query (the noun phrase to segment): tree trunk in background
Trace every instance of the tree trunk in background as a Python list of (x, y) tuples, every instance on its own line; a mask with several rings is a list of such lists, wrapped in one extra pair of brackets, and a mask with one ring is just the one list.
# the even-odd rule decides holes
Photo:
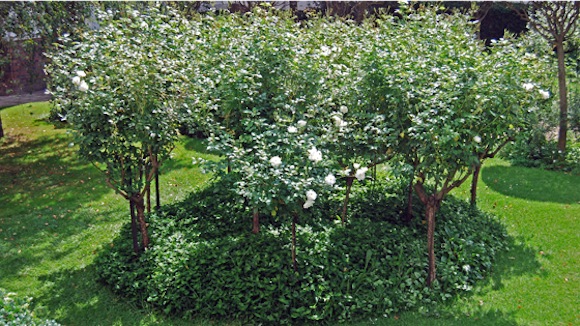
[(259, 213), (257, 209), (254, 209), (253, 214), (253, 224), (252, 233), (257, 234), (258, 234), (260, 230), (259, 217)]
[(560, 118), (559, 122), (558, 143), (558, 149), (563, 152), (567, 151), (566, 150), (568, 111), (567, 88), (566, 82), (566, 78), (565, 61), (564, 54), (563, 39), (557, 39), (556, 42), (556, 46), (558, 62), (558, 74), (559, 96)]
[(473, 175), (471, 187), (471, 198), (470, 203), (472, 207), (476, 207), (477, 197), (477, 189), (479, 176), (481, 168), (481, 164), (477, 166), (476, 166), (474, 170)]
[(156, 210), (159, 211), (160, 207), (160, 198), (159, 175), (159, 170), (157, 169), (155, 173), (155, 181), (156, 199)]
[(3, 138), (4, 136), (4, 134), (2, 122), (1, 115), (0, 116), (0, 138)]
[(297, 270), (296, 251), (296, 231), (297, 215), (295, 214), (293, 215), (292, 224), (292, 263), (294, 271), (297, 272), (298, 268)]
[(413, 176), (412, 176), (409, 183), (407, 199), (407, 208), (406, 212), (404, 216), (404, 222), (408, 224), (410, 223), (413, 217), (412, 212), (412, 208), (413, 200), (412, 202), (413, 194)]
[(342, 215), (341, 219), (343, 227), (344, 226), (346, 222), (348, 208), (348, 204), (350, 195), (351, 188), (355, 177), (349, 176), (346, 179), (347, 181), (345, 198), (343, 204)]

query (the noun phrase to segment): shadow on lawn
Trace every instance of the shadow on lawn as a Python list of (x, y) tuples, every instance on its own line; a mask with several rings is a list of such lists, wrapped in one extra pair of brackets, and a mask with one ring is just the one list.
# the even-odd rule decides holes
[[(423, 318), (417, 321), (416, 320), (406, 317), (404, 313), (398, 323), (393, 321), (392, 325), (404, 325), (409, 324), (416, 325), (435, 326), (439, 325), (444, 326), (450, 325), (452, 326), (471, 325), (475, 326), (482, 325), (496, 326), (494, 325), (506, 326), (519, 325), (515, 318), (517, 311), (505, 311), (491, 310), (487, 309), (485, 305), (481, 305), (473, 301), (472, 296), (468, 295), (453, 301), (448, 305), (441, 307), (439, 313), (441, 318)], [(504, 251), (498, 254), (492, 270), (491, 275), (478, 285), (480, 294), (490, 291), (501, 291), (504, 287), (504, 282), (509, 279), (526, 275), (532, 275), (540, 277), (548, 277), (548, 273), (541, 269), (541, 264), (536, 258), (536, 251), (532, 248), (526, 246), (524, 240), (511, 237), (508, 240), (509, 251)], [(389, 325), (392, 323), (387, 323), (383, 325)]]
[(482, 170), (482, 179), (488, 187), (495, 191), (507, 196), (519, 198), (533, 201), (548, 202), (552, 202), (566, 204), (573, 204), (580, 203), (580, 191), (578, 191), (580, 183), (580, 176), (568, 175), (561, 172), (549, 171), (539, 169), (513, 166), (484, 166)]
[[(42, 283), (52, 284), (50, 290), (43, 296), (37, 298), (36, 303), (42, 307), (40, 311), (46, 312), (48, 316), (57, 316), (57, 322), (66, 325), (129, 325), (160, 324), (159, 319), (147, 311), (135, 307), (124, 298), (116, 296), (105, 287), (95, 281), (96, 273), (94, 266), (90, 266), (77, 270), (62, 270), (41, 278)], [(174, 320), (164, 317), (163, 319), (171, 325), (191, 325), (193, 323), (179, 320)]]
[(65, 135), (59, 134), (30, 139), (24, 135), (13, 135), (10, 141), (3, 143), (0, 147), (0, 228), (0, 269), (5, 278), (17, 278), (20, 272), (38, 264), (45, 259), (66, 255), (66, 251), (57, 251), (56, 246), (71, 237), (77, 236), (99, 221), (106, 218), (102, 215), (110, 213), (108, 206), (100, 210), (81, 208), (86, 202), (97, 201), (110, 192), (99, 179), (100, 175), (92, 166), (80, 161), (69, 146), (70, 139)]
[(105, 187), (101, 187), (95, 179), (102, 177), (91, 165), (81, 161), (69, 146), (71, 139), (65, 135), (58, 135), (54, 136), (45, 136), (32, 140), (16, 136), (14, 143), (6, 143), (0, 149), (0, 185), (2, 192), (0, 199), (4, 205), (26, 207), (51, 207), (56, 208), (70, 207), (84, 203), (87, 199), (96, 200), (110, 191)]

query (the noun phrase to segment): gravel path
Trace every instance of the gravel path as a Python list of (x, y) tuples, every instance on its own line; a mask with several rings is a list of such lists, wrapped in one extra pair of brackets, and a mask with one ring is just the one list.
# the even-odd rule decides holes
[(37, 91), (35, 92), (16, 95), (0, 96), (0, 108), (8, 107), (22, 104), (32, 102), (37, 102), (50, 100), (51, 96), (45, 93), (45, 91)]

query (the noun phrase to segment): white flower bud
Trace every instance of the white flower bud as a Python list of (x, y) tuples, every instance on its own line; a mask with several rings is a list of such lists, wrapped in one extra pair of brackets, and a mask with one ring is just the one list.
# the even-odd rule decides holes
[(308, 158), (312, 161), (316, 163), (322, 160), (322, 153), (314, 147), (309, 150), (308, 151)]
[(335, 176), (332, 174), (328, 174), (325, 178), (325, 183), (331, 186), (333, 186), (335, 184), (336, 180)]
[(317, 197), (317, 193), (313, 190), (308, 190), (306, 193), (307, 200), (314, 201), (315, 201)]
[(84, 92), (88, 91), (89, 87), (87, 83), (85, 81), (81, 81), (80, 85), (79, 86), (79, 90), (83, 92)]
[(526, 91), (530, 91), (534, 89), (534, 85), (531, 83), (525, 83), (522, 85), (523, 87)]
[(280, 166), (282, 162), (281, 163), (281, 158), (278, 156), (273, 156), (269, 161), (271, 165), (275, 168), (279, 167)]
[(368, 168), (364, 167), (362, 168), (357, 170), (355, 174), (355, 178), (356, 177), (358, 181), (363, 181), (365, 179), (366, 175), (365, 175), (368, 170)]
[(79, 86), (81, 83), (81, 78), (78, 76), (76, 76), (72, 78), (72, 83), (77, 86)]

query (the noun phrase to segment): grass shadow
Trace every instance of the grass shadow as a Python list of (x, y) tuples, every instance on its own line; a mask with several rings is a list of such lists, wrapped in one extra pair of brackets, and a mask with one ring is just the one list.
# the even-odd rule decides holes
[[(106, 219), (108, 215), (117, 213), (116, 208), (106, 207), (95, 209), (82, 207), (88, 202), (98, 201), (111, 192), (99, 179), (103, 178), (95, 168), (80, 160), (69, 146), (70, 138), (63, 134), (56, 134), (29, 139), (25, 136), (13, 135), (10, 141), (2, 143), (0, 147), (0, 206), (2, 210), (0, 217), (0, 258), (0, 268), (3, 278), (18, 279), (20, 273), (46, 260), (57, 260), (76, 250), (75, 246), (60, 246), (85, 232), (95, 223)], [(33, 247), (33, 251), (21, 249)]]
[(518, 239), (511, 237), (509, 239), (509, 250), (501, 252), (497, 255), (495, 266), (491, 274), (491, 277), (489, 281), (493, 290), (500, 290), (504, 288), (504, 280), (525, 275), (534, 275), (542, 277), (548, 277), (547, 273), (542, 268), (541, 264), (536, 257), (537, 250), (525, 245), (523, 239)]
[[(64, 325), (78, 325), (82, 320), (82, 325), (90, 326), (95, 325), (136, 325), (159, 324), (159, 319), (154, 312), (149, 312), (139, 309), (117, 296), (95, 281), (96, 270), (92, 264), (81, 269), (73, 270), (61, 270), (40, 278), (44, 284), (50, 284), (50, 289), (46, 291), (44, 295), (36, 298), (35, 312), (56, 317), (57, 321)], [(172, 325), (190, 325), (192, 324), (181, 320), (171, 320), (166, 317), (162, 319)]]
[(482, 179), (489, 188), (506, 196), (541, 202), (552, 202), (566, 204), (575, 204), (580, 203), (580, 176), (568, 175), (561, 172), (549, 171), (531, 168), (512, 166), (505, 166), (498, 165), (494, 166), (484, 166), (482, 170)]
[(384, 326), (394, 325), (425, 326), (464, 326), (468, 325), (473, 326), (515, 326), (520, 325), (515, 318), (515, 313), (509, 313), (498, 311), (482, 311), (478, 312), (449, 317), (441, 316), (436, 316), (426, 317), (416, 312), (410, 313), (405, 313), (392, 317), (350, 324), (354, 326), (369, 326), (373, 325)]

